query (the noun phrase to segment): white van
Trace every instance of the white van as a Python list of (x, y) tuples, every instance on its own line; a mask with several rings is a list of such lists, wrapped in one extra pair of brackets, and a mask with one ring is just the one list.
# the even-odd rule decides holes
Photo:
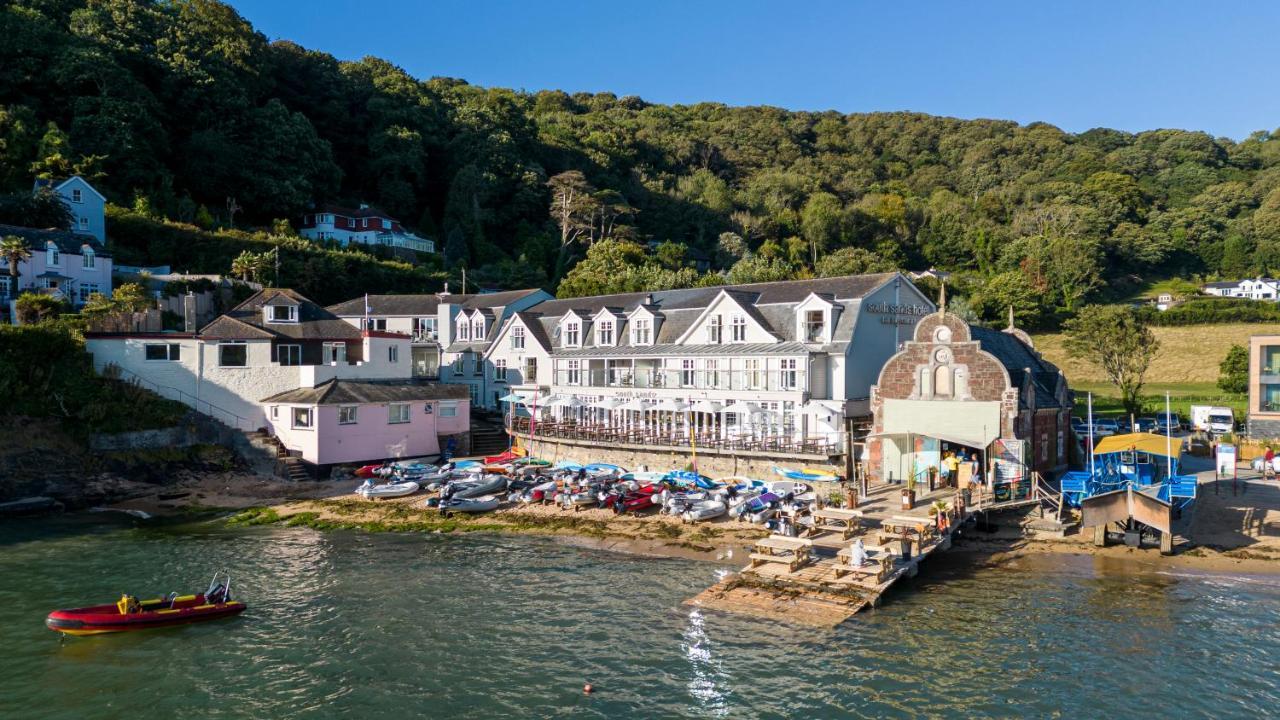
[(1191, 413), (1191, 423), (1194, 430), (1205, 432), (1215, 436), (1234, 432), (1234, 414), (1231, 408), (1220, 406), (1192, 405), (1190, 409)]

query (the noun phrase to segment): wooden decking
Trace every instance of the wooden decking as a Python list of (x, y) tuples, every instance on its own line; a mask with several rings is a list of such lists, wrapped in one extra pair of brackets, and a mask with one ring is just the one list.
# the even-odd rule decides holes
[[(791, 611), (803, 621), (818, 617), (817, 624), (837, 624), (865, 607), (878, 605), (883, 595), (899, 580), (916, 575), (919, 564), (936, 552), (950, 547), (952, 532), (975, 510), (966, 507), (963, 518), (952, 512), (947, 526), (939, 532), (932, 504), (942, 499), (955, 508), (956, 490), (943, 488), (918, 499), (913, 510), (901, 509), (901, 486), (887, 485), (876, 488), (860, 504), (861, 528), (850, 535), (842, 528), (821, 529), (804, 539), (808, 542), (807, 562), (801, 564), (752, 560), (752, 564), (689, 601), (693, 605), (734, 612), (765, 614)], [(873, 552), (868, 564), (857, 570), (848, 569), (848, 548), (860, 538)], [(894, 556), (886, 569), (881, 566), (879, 555), (887, 550)], [(902, 558), (903, 540), (910, 541), (911, 557)], [(1026, 502), (1001, 504), (1016, 508)]]

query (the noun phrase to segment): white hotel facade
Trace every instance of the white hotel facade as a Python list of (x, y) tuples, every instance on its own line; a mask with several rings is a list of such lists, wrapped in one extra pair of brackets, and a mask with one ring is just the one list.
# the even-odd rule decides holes
[(604, 433), (602, 437), (644, 442), (647, 431), (654, 437), (695, 434), (697, 441), (751, 442), (760, 449), (808, 449), (817, 454), (840, 454), (847, 420), (870, 418), (870, 387), (876, 383), (882, 366), (912, 334), (915, 323), (936, 308), (906, 277), (896, 272), (868, 275), (625, 294), (545, 301), (509, 315), (488, 342), (482, 358), (492, 387), (507, 389), (502, 397), (515, 408), (516, 428), (527, 427), (531, 414), (542, 422), (580, 426)]

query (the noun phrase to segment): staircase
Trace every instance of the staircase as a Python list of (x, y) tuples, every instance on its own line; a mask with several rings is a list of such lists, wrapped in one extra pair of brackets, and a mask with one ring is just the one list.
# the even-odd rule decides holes
[(259, 430), (245, 433), (251, 444), (274, 453), (277, 460), (275, 470), (276, 474), (293, 481), (308, 481), (314, 479), (310, 469), (310, 465), (300, 458), (293, 455), (274, 435)]
[(473, 417), (470, 428), (471, 438), (471, 454), (475, 456), (485, 456), (496, 455), (508, 449), (509, 445), (509, 438), (503, 425), (479, 420)]

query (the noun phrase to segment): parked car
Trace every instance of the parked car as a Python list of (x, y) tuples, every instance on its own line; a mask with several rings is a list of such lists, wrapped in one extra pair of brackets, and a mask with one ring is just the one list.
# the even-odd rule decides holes
[(1116, 419), (1099, 418), (1094, 420), (1093, 431), (1095, 437), (1105, 437), (1117, 434), (1119, 430)]
[(1133, 432), (1132, 425), (1128, 417), (1120, 417), (1115, 420), (1118, 433), (1126, 434)]
[(1160, 413), (1155, 417), (1156, 425), (1153, 432), (1160, 433), (1173, 433), (1180, 432), (1183, 428), (1180, 418), (1176, 413)]

